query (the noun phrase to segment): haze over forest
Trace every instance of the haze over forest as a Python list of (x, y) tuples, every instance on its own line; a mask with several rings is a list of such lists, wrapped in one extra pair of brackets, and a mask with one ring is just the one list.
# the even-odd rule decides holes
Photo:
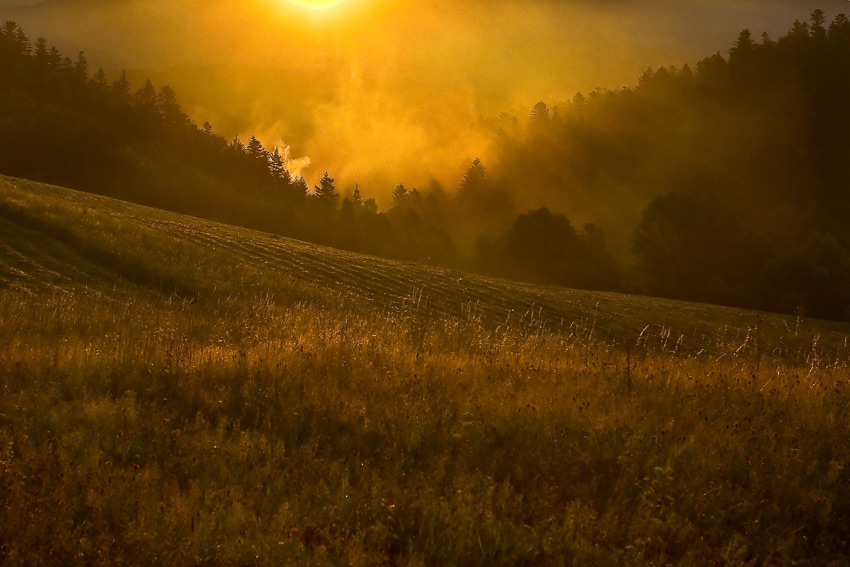
[[(845, 107), (850, 91), (850, 19), (817, 8), (774, 35), (762, 28), (744, 28), (694, 62), (646, 67), (630, 86), (577, 92), (559, 102), (521, 102), (518, 114), (483, 110), (519, 100), (523, 88), (543, 91), (571, 73), (552, 70), (553, 61), (599, 61), (600, 76), (617, 71), (604, 57), (569, 58), (570, 51), (530, 42), (560, 57), (524, 59), (522, 48), (511, 52), (516, 69), (497, 54), (478, 60), (460, 44), (438, 56), (442, 43), (422, 41), (416, 65), (405, 65), (415, 49), (386, 49), (369, 60), (360, 56), (362, 42), (333, 30), (350, 30), (407, 12), (388, 4), (358, 4), (321, 2), (323, 8), (272, 10), (283, 29), (301, 13), (299, 32), (284, 36), (293, 44), (293, 65), (274, 61), (242, 68), (258, 41), (230, 54), (237, 66), (184, 66), (180, 81), (195, 80), (194, 92), (225, 101), (205, 119), (170, 85), (108, 72), (84, 51), (68, 54), (10, 19), (0, 28), (0, 67), (6, 83), (0, 85), (0, 173), (62, 185), (359, 252), (423, 262), (519, 280), (584, 289), (612, 290), (835, 319), (850, 319), (850, 230), (847, 225), (850, 147), (850, 118)], [(286, 108), (273, 116), (301, 121), (306, 156), (280, 140), (263, 142), (263, 120), (243, 119), (258, 130), (234, 135), (208, 121), (229, 114), (246, 96), (255, 102), (267, 96)], [(247, 77), (272, 73), (295, 89), (292, 98)], [(48, 2), (10, 12), (42, 11), (43, 17), (72, 6)], [(92, 14), (108, 14), (118, 5), (88, 5)], [(468, 81), (491, 73), (490, 91)], [(341, 101), (350, 96), (373, 98), (345, 109)], [(502, 3), (483, 12), (487, 18), (508, 8)], [(508, 39), (525, 17), (518, 11), (516, 26), (505, 25)], [(216, 89), (216, 77), (228, 81), (229, 89)], [(447, 86), (454, 69), (463, 75)], [(452, 97), (465, 92), (466, 106)], [(626, 31), (619, 41), (636, 41)], [(472, 31), (453, 38), (477, 38)]]
[(257, 136), (265, 146), (291, 145), (294, 174), (303, 174), (311, 187), (328, 170), (344, 194), (357, 184), (384, 206), (398, 182), (422, 188), (433, 178), (449, 190), (455, 189), (472, 159), (478, 156), (492, 170), (494, 121), (501, 112), (524, 121), (537, 101), (561, 107), (578, 92), (634, 86), (645, 68), (690, 63), (719, 51), (724, 55), (741, 28), (777, 37), (796, 19), (805, 19), (813, 9), (822, 8), (830, 17), (848, 8), (847, 0), (699, 0), (693, 1), (487, 0), (405, 2), (398, 0), (347, 0), (328, 10), (308, 10), (283, 0), (210, 1), (92, 0), (0, 0), (1, 19), (17, 21), (31, 37), (46, 37), (66, 55), (85, 51), (93, 68), (103, 67), (113, 80), (124, 68), (135, 85), (149, 77), (157, 87), (167, 83), (178, 92), (182, 106), (199, 124), (207, 120), (226, 138)]

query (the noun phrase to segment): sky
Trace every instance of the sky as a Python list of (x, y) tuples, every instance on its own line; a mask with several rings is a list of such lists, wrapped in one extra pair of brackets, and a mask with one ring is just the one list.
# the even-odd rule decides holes
[(451, 191), (477, 155), (487, 164), (494, 123), (502, 112), (525, 121), (532, 106), (542, 100), (552, 107), (571, 99), (576, 92), (633, 86), (646, 68), (691, 63), (718, 52), (724, 55), (744, 27), (759, 38), (763, 31), (777, 38), (797, 19), (805, 20), (815, 7), (825, 10), (830, 21), (838, 12), (850, 12), (848, 0), (418, 0), (339, 0), (320, 10), (285, 0), (0, 0), (0, 20), (15, 19), (31, 38), (42, 36), (70, 57), (84, 50), (93, 69), (102, 66), (112, 77), (125, 69), (136, 87), (147, 77), (157, 86), (172, 85), (185, 109), (199, 124), (207, 120), (225, 137), (256, 135), (267, 147), (290, 146), (291, 168), (313, 184), (328, 170), (344, 194), (358, 182), (363, 192), (385, 204), (395, 184), (426, 187), (435, 180)]

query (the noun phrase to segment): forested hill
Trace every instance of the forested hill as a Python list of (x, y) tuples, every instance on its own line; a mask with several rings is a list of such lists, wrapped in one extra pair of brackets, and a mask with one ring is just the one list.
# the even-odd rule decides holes
[(532, 108), (529, 118), (495, 120), (494, 152), (486, 165), (476, 158), (456, 189), (395, 187), (392, 207), (384, 213), (358, 190), (343, 198), (328, 173), (314, 189), (287, 172), (286, 155), (265, 148), (256, 138), (225, 140), (207, 123), (200, 127), (183, 112), (172, 89), (147, 82), (134, 89), (123, 76), (109, 82), (103, 70), (91, 70), (83, 53), (68, 59), (42, 39), (32, 42), (16, 24), (8, 21), (0, 30), (0, 173), (58, 184), (360, 252), (442, 264), (510, 278), (582, 288), (634, 291), (653, 295), (837, 319), (850, 319), (850, 116), (850, 20), (841, 14), (828, 23), (824, 12), (815, 11), (808, 22), (795, 22), (785, 35), (775, 39), (744, 29), (730, 49), (688, 66), (647, 70), (633, 88), (588, 93), (550, 107), (542, 101)]
[[(336, 207), (339, 196), (332, 184), (324, 184), (325, 192), (311, 193), (303, 178), (292, 178), (286, 168), (286, 155), (267, 149), (254, 137), (244, 142), (238, 138), (229, 141), (214, 132), (209, 122), (198, 127), (181, 109), (174, 90), (167, 86), (157, 88), (149, 81), (134, 89), (124, 75), (109, 82), (103, 69), (91, 70), (83, 52), (74, 59), (63, 56), (42, 37), (33, 43), (15, 22), (6, 22), (0, 31), (0, 163), (2, 173), (90, 191), (158, 207), (304, 238), (334, 243), (327, 233), (328, 211)], [(361, 201), (357, 204), (368, 209), (375, 203)]]
[(815, 11), (808, 22), (797, 22), (778, 39), (745, 29), (731, 44), (728, 55), (718, 53), (694, 64), (646, 71), (635, 88), (587, 93), (552, 108), (541, 102), (534, 108), (526, 132), (515, 132), (506, 126), (498, 142), (499, 158), (490, 167), (491, 177), (519, 200), (518, 209), (545, 203), (555, 209), (595, 221), (607, 232), (611, 246), (627, 247), (635, 266), (630, 278), (632, 288), (656, 295), (790, 312), (800, 308), (822, 317), (850, 318), (850, 34), (850, 20), (839, 14), (829, 23), (823, 11)]

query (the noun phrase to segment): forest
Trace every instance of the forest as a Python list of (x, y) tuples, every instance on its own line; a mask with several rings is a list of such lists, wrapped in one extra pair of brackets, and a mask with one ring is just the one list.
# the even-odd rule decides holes
[(365, 253), (473, 270), (489, 275), (576, 288), (614, 290), (850, 321), (850, 198), (850, 112), (850, 19), (840, 14), (830, 22), (819, 9), (775, 39), (743, 30), (726, 53), (717, 53), (690, 65), (645, 70), (634, 87), (577, 94), (567, 102), (534, 104), (527, 117), (492, 117), (493, 149), (489, 164), (475, 158), (456, 187), (394, 187), (391, 206), (385, 211), (358, 187), (342, 196), (330, 171), (312, 189), (303, 178), (290, 175), (286, 150), (265, 148), (256, 137), (228, 139), (185, 114), (173, 89), (148, 82), (132, 86), (123, 73), (110, 80), (103, 68), (92, 69), (84, 52), (68, 58), (42, 38), (32, 41), (14, 21), (0, 28), (0, 172)]

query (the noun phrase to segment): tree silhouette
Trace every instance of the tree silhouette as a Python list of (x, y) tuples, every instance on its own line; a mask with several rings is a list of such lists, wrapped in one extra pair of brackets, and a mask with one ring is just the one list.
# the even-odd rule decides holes
[(89, 72), (89, 64), (84, 52), (80, 51), (77, 60), (73, 66), (73, 72), (75, 80), (82, 83), (88, 80)]
[(265, 165), (268, 159), (268, 155), (261, 142), (256, 137), (252, 135), (249, 140), (245, 148), (245, 153), (253, 159)]
[(277, 188), (290, 184), (292, 180), (289, 172), (286, 168), (279, 150), (280, 149), (276, 147), (269, 157), (268, 161), (269, 163), (269, 170)]
[(92, 77), (92, 83), (98, 88), (105, 91), (108, 87), (105, 70), (100, 66)]
[(462, 193), (469, 193), (474, 195), (478, 195), (488, 187), (488, 179), (486, 170), (479, 158), (475, 157), (465, 174), (460, 185), (459, 191)]
[(168, 85), (164, 85), (160, 90), (156, 97), (156, 106), (159, 118), (165, 125), (172, 128), (180, 126), (186, 126), (189, 122), (189, 118), (182, 110), (177, 99), (175, 91)]
[(0, 40), (3, 40), (0, 44), (5, 52), (19, 56), (25, 56), (29, 54), (31, 49), (31, 45), (29, 40), (22, 29), (13, 21), (6, 21), (0, 29)]
[(303, 199), (304, 198), (308, 197), (310, 193), (308, 185), (305, 179), (301, 176), (297, 176), (293, 181), (293, 187), (296, 193), (300, 195)]
[(824, 11), (820, 9), (815, 9), (810, 16), (811, 25), (810, 30), (811, 36), (818, 41), (824, 41), (828, 35), (825, 27), (826, 20), (826, 16)]
[(36, 41), (34, 53), (34, 62), (37, 68), (43, 70), (49, 66), (50, 58), (50, 53), (47, 41), (44, 37), (39, 37)]
[(319, 202), (334, 206), (339, 198), (339, 194), (334, 185), (334, 178), (330, 177), (326, 171), (318, 184), (314, 189), (314, 196)]
[(553, 213), (545, 207), (519, 215), (508, 231), (494, 243), (483, 234), (476, 239), (475, 248), (479, 265), (491, 270), (500, 275), (531, 281), (583, 288), (606, 289), (615, 289), (619, 287), (619, 273), (608, 252), (601, 231), (593, 225), (588, 225), (583, 233), (579, 233), (565, 216)]
[(131, 91), (131, 86), (125, 71), (122, 71), (120, 77), (112, 82), (111, 86), (111, 90), (118, 96), (120, 100), (129, 100)]
[(237, 134), (234, 138), (229, 144), (228, 147), (232, 152), (241, 154), (246, 153), (246, 149), (244, 144), (241, 140)]
[(132, 96), (132, 102), (134, 107), (144, 118), (144, 130), (149, 132), (153, 130), (156, 124), (150, 119), (159, 115), (157, 106), (158, 98), (158, 94), (152, 82), (148, 79)]
[(737, 304), (748, 303), (746, 295), (755, 292), (767, 259), (762, 245), (743, 229), (731, 212), (712, 197), (697, 197), (681, 193), (672, 193), (655, 199), (645, 210), (640, 224), (634, 235), (633, 243), (638, 269), (643, 276), (648, 292), (676, 298)]
[(551, 117), (549, 109), (543, 101), (537, 103), (533, 106), (529, 116), (529, 126), (532, 130), (544, 128), (546, 126), (550, 123)]
[(392, 194), (392, 198), (394, 206), (399, 207), (403, 206), (409, 197), (409, 193), (407, 189), (403, 184), (398, 184), (393, 190)]

